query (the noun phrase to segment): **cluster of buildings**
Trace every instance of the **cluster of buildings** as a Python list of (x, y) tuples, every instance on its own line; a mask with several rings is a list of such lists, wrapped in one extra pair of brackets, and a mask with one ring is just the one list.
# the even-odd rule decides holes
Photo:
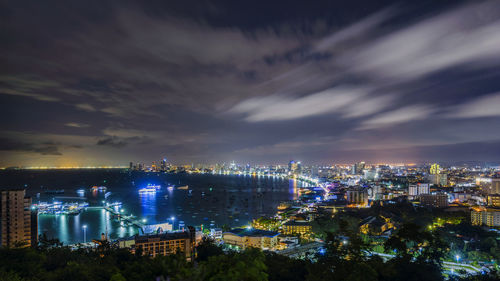
[(127, 238), (118, 239), (116, 243), (119, 247), (129, 249), (131, 252), (154, 257), (158, 255), (164, 255), (181, 253), (185, 255), (187, 260), (192, 260), (195, 253), (195, 247), (200, 239), (194, 227), (187, 227), (186, 231), (176, 231), (176, 232), (160, 229), (160, 230), (142, 235), (137, 235)]
[[(263, 221), (254, 221), (251, 227), (228, 230), (212, 229), (209, 236), (232, 249), (245, 249), (249, 247), (259, 248), (263, 250), (282, 250), (300, 246), (299, 240), (304, 239), (311, 241), (314, 239), (312, 222), (318, 213), (327, 212), (335, 213), (345, 209), (368, 208), (374, 204), (387, 204), (398, 201), (410, 201), (416, 206), (431, 208), (470, 208), (471, 216), (471, 224), (493, 227), (500, 227), (500, 178), (496, 178), (497, 170), (451, 168), (443, 169), (437, 164), (423, 167), (409, 166), (368, 165), (362, 162), (349, 166), (324, 167), (304, 166), (298, 161), (290, 161), (287, 166), (262, 166), (258, 167), (240, 166), (233, 163), (229, 165), (222, 164), (211, 167), (183, 167), (183, 171), (194, 172), (200, 171), (228, 173), (257, 172), (267, 176), (271, 173), (309, 182), (313, 187), (297, 188), (300, 200), (280, 203), (276, 217)], [(158, 234), (136, 238), (134, 249), (140, 249), (145, 253), (155, 254), (171, 253), (174, 249), (183, 248), (187, 251), (192, 248), (195, 242), (187, 241), (174, 243), (161, 242), (178, 239), (188, 239), (189, 232), (182, 234)], [(369, 235), (389, 237), (403, 221), (391, 213), (366, 216), (359, 224), (359, 232)], [(320, 178), (320, 174), (327, 175)], [(489, 179), (484, 181), (483, 176)], [(482, 178), (476, 183), (478, 177)], [(186, 245), (192, 245), (188, 249)]]
[[(178, 231), (165, 230), (160, 229), (151, 233), (124, 238), (119, 239), (115, 242), (118, 247), (128, 249), (132, 252), (150, 256), (164, 255), (180, 253), (184, 254), (187, 260), (192, 260), (196, 254), (195, 247), (202, 241), (204, 234), (200, 231), (189, 225), (186, 230)], [(252, 228), (236, 228), (222, 232), (220, 229), (214, 233), (213, 231), (208, 235), (219, 243), (224, 244), (228, 249), (243, 250), (252, 247), (264, 250), (270, 250), (279, 249), (279, 241), (278, 237), (281, 233)]]
[(480, 199), (484, 199), (485, 203), (486, 204), (472, 207), (471, 214), (471, 223), (474, 225), (483, 225), (491, 227), (500, 227), (500, 177), (498, 178), (492, 178), (490, 182), (482, 186), (481, 191), (483, 197)]
[[(292, 160), (286, 165), (239, 165), (235, 163), (210, 165), (195, 165), (175, 166), (163, 160), (147, 165), (130, 163), (130, 170), (153, 172), (173, 172), (235, 174), (245, 174), (261, 176), (278, 176), (291, 178), (309, 183), (309, 187), (297, 188), (299, 200), (281, 203), (275, 217), (267, 221), (254, 222), (251, 227), (234, 229), (226, 231), (214, 228), (207, 235), (230, 248), (243, 249), (254, 247), (266, 250), (279, 250), (296, 247), (301, 239), (312, 240), (314, 236), (312, 223), (318, 214), (327, 212), (333, 215), (342, 210), (349, 209), (369, 208), (375, 204), (389, 204), (399, 201), (409, 201), (417, 207), (434, 208), (457, 208), (470, 210), (470, 221), (472, 225), (492, 227), (500, 227), (500, 177), (498, 169), (473, 167), (451, 167), (443, 168), (436, 164), (420, 166), (412, 165), (371, 165), (361, 162), (350, 165), (320, 166), (305, 166), (299, 161)], [(37, 212), (31, 209), (31, 199), (25, 196), (24, 190), (6, 190), (1, 193), (0, 209), (1, 213), (1, 246), (13, 246), (21, 241), (24, 245), (33, 245), (37, 243)], [(185, 231), (172, 231), (171, 227), (163, 226), (159, 229), (148, 230), (146, 234), (118, 240), (117, 245), (149, 256), (164, 255), (181, 252), (185, 254), (187, 259), (192, 259), (196, 255), (195, 246), (201, 241), (202, 233), (189, 226)], [(392, 214), (378, 214), (363, 218), (359, 224), (359, 231), (365, 234), (389, 237), (402, 221)]]

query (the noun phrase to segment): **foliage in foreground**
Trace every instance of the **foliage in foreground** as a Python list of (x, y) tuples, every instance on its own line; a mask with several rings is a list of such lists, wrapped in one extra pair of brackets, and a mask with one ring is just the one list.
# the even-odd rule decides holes
[[(142, 280), (271, 280), (285, 280), (290, 281), (313, 280), (388, 280), (392, 281), (431, 280), (445, 280), (442, 274), (441, 261), (445, 246), (438, 236), (422, 232), (414, 225), (407, 225), (385, 244), (387, 252), (394, 253), (396, 257), (388, 260), (369, 254), (368, 247), (363, 240), (355, 234), (349, 233), (348, 228), (340, 227), (339, 236), (329, 233), (324, 251), (306, 260), (292, 259), (272, 253), (262, 252), (253, 248), (242, 252), (225, 252), (210, 241), (204, 241), (197, 249), (197, 259), (188, 263), (182, 255), (159, 256), (152, 258), (132, 254), (124, 249), (114, 249), (108, 245), (104, 245), (95, 250), (81, 249), (75, 250), (52, 243), (42, 243), (38, 249), (27, 248), (19, 249), (0, 249), (0, 280), (14, 281), (31, 280), (101, 280), (105, 281)], [(498, 280), (498, 276), (494, 274), (451, 279), (455, 280), (480, 281)]]

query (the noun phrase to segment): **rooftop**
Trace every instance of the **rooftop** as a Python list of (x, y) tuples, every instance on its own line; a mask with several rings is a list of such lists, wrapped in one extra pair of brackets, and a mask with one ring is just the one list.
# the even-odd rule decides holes
[(255, 237), (263, 237), (261, 236), (270, 237), (274, 237), (279, 235), (279, 233), (278, 232), (268, 231), (257, 229), (236, 228), (229, 231), (223, 233), (229, 233), (242, 237), (246, 236)]
[(304, 226), (309, 225), (309, 222), (303, 221), (289, 221), (284, 224), (284, 225), (291, 226)]
[(143, 235), (139, 235), (135, 237), (136, 243), (146, 242), (150, 240), (157, 240), (155, 239), (162, 241), (168, 240), (185, 239), (190, 237), (188, 232), (164, 232), (166, 233), (155, 234)]

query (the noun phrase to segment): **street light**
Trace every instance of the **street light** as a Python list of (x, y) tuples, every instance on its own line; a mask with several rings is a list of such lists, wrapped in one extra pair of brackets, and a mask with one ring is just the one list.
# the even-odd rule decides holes
[(87, 225), (85, 225), (87, 224), (83, 225), (84, 237), (84, 243), (86, 243), (86, 233)]
[(460, 259), (460, 256), (458, 254), (455, 256), (457, 263), (458, 263)]
[(143, 220), (142, 218), (142, 222), (145, 223), (148, 221), (144, 218)]

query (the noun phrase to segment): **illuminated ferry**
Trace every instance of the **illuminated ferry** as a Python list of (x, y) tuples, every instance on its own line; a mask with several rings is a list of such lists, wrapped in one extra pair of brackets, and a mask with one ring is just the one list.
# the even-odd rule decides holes
[(103, 186), (95, 186), (91, 187), (91, 190), (94, 191), (106, 191), (107, 189), (107, 187)]
[(139, 189), (139, 193), (156, 193), (157, 190), (161, 189), (161, 186), (159, 185), (149, 184), (144, 188)]

